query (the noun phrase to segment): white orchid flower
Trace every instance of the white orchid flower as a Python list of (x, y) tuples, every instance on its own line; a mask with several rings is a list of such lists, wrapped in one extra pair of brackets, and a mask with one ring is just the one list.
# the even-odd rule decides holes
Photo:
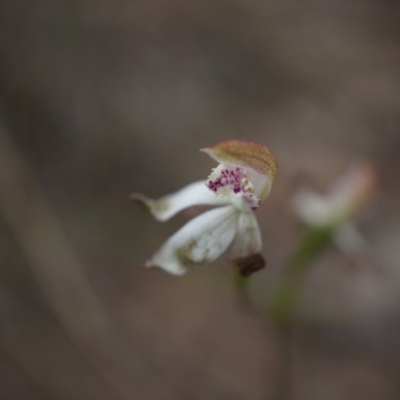
[(192, 206), (203, 205), (219, 206), (194, 218), (168, 239), (145, 265), (149, 267), (157, 266), (175, 275), (182, 275), (191, 267), (211, 263), (230, 247), (229, 258), (239, 266), (243, 275), (248, 275), (264, 266), (264, 261), (260, 253), (262, 246), (260, 230), (254, 212), (268, 196), (277, 171), (277, 164), (274, 156), (267, 147), (251, 142), (236, 140), (229, 140), (201, 150), (219, 163), (206, 180), (195, 182), (172, 194), (164, 196), (158, 200), (152, 200), (141, 194), (134, 194), (132, 197), (146, 206), (157, 220), (165, 221), (184, 209)]
[(335, 243), (345, 254), (350, 255), (361, 253), (366, 249), (367, 243), (363, 236), (359, 233), (352, 219), (354, 215), (370, 197), (375, 188), (376, 182), (375, 172), (371, 166), (367, 164), (355, 164), (350, 167), (348, 171), (336, 181), (326, 195), (321, 195), (307, 189), (302, 190), (294, 197), (293, 202), (294, 209), (297, 215), (306, 225), (316, 228), (328, 228), (332, 230), (332, 237)]

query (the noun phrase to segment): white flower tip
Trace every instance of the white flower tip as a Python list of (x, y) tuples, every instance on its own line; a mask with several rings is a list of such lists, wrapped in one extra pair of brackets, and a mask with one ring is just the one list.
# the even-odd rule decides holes
[(130, 198), (136, 202), (148, 211), (150, 211), (153, 201), (154, 200), (150, 199), (146, 196), (140, 193), (132, 193), (130, 196)]
[(152, 214), (155, 219), (161, 222), (166, 221), (169, 217), (168, 211), (169, 207), (168, 201), (166, 199), (154, 200), (149, 198), (143, 194), (137, 193), (132, 193), (129, 197), (133, 200), (138, 204), (146, 211)]
[(177, 267), (176, 264), (172, 265), (160, 265), (156, 263), (151, 259), (152, 260), (148, 260), (145, 264), (145, 268), (149, 269), (158, 268), (162, 269), (170, 273), (171, 274), (178, 276), (182, 276), (186, 273), (186, 269), (184, 268)]

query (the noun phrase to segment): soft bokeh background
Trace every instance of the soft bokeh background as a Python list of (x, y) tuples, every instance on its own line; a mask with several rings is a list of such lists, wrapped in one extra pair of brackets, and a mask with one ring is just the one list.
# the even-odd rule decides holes
[(155, 222), (128, 198), (134, 190), (156, 197), (207, 176), (214, 163), (197, 149), (228, 138), (244, 138), (270, 146), (278, 158), (280, 169), (271, 196), (258, 212), (269, 268), (251, 278), (254, 300), (261, 306), (302, 230), (290, 210), (291, 197), (303, 183), (324, 190), (352, 161), (370, 160), (379, 172), (379, 191), (359, 216), (358, 227), (370, 243), (368, 255), (357, 261), (347, 259), (332, 246), (318, 259), (307, 282), (299, 309), (293, 346), (295, 399), (353, 400), (396, 399), (400, 398), (400, 181), (397, 174), (400, 167), (400, 7), (396, 1), (290, 0), (181, 1), (177, 0), (1, 0), (0, 5), (0, 321), (0, 399), (46, 399), (209, 399), (271, 399), (279, 364), (274, 337), (259, 314), (243, 309), (235, 299), (229, 267), (222, 261), (194, 271), (180, 279), (158, 270), (143, 270), (143, 261), (173, 232), (194, 214), (189, 210), (165, 225)]

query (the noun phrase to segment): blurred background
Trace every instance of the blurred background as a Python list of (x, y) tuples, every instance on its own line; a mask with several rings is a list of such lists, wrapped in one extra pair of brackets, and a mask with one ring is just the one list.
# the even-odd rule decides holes
[(271, 399), (280, 361), (274, 337), (260, 314), (243, 309), (235, 298), (230, 268), (222, 260), (178, 278), (159, 270), (144, 270), (143, 263), (169, 236), (199, 210), (188, 210), (164, 225), (156, 222), (128, 198), (131, 192), (141, 192), (156, 198), (206, 176), (215, 164), (198, 149), (232, 137), (256, 141), (270, 147), (279, 161), (279, 173), (268, 201), (258, 211), (268, 268), (250, 278), (254, 301), (261, 307), (303, 229), (290, 209), (293, 195), (303, 184), (324, 191), (353, 161), (368, 160), (378, 169), (379, 187), (372, 201), (358, 215), (358, 227), (368, 242), (368, 255), (354, 261), (331, 245), (315, 263), (299, 303), (293, 347), (295, 399), (353, 400), (400, 399), (400, 181), (397, 174), (400, 168), (400, 5), (394, 0), (345, 1), (341, 0), (188, 0), (1, 0), (0, 7), (0, 396), (1, 400), (60, 399), (167, 399)]

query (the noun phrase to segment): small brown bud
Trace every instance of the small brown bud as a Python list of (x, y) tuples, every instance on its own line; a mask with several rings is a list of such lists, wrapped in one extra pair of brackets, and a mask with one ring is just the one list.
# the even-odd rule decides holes
[(266, 266), (266, 263), (264, 257), (259, 253), (246, 257), (240, 258), (235, 260), (235, 265), (239, 268), (239, 272), (243, 277), (247, 277), (258, 271), (262, 269)]

